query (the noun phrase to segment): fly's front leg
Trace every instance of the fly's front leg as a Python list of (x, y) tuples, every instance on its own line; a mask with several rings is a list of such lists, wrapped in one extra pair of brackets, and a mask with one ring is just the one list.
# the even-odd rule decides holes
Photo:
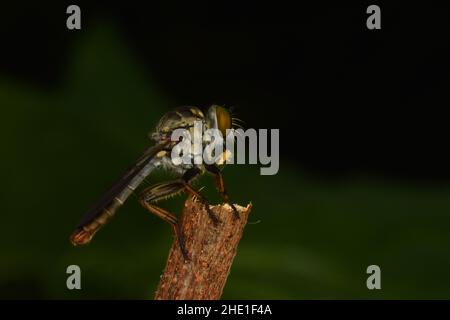
[(181, 251), (185, 260), (189, 262), (189, 257), (187, 251), (185, 247), (184, 237), (180, 228), (178, 220), (175, 216), (166, 210), (155, 205), (158, 200), (164, 199), (171, 196), (179, 193), (184, 190), (184, 183), (177, 181), (166, 183), (158, 184), (150, 187), (144, 190), (140, 196), (139, 199), (140, 204), (149, 211), (165, 221), (170, 223), (177, 238), (179, 245)]
[(226, 203), (231, 206), (233, 210), (233, 214), (235, 219), (239, 219), (240, 217), (238, 212), (235, 206), (230, 201), (229, 196), (225, 188), (225, 186), (223, 176), (219, 168), (215, 165), (209, 165), (205, 164), (205, 169), (209, 172), (214, 175), (217, 188), (225, 203)]
[(198, 198), (203, 204), (208, 214), (208, 215), (215, 226), (217, 226), (220, 222), (220, 220), (214, 213), (210, 208), (209, 202), (207, 200), (204, 196), (200, 194), (200, 192), (196, 190), (191, 186), (189, 182), (195, 177), (199, 175), (200, 174), (200, 170), (199, 169), (194, 167), (194, 168), (187, 170), (181, 179), (184, 185), (185, 191), (189, 193), (189, 194)]

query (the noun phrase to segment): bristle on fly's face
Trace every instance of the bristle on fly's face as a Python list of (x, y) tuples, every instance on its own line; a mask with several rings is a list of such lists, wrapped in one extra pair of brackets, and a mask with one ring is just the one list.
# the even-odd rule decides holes
[(245, 125), (245, 122), (242, 120), (238, 118), (234, 117), (232, 117), (232, 124), (233, 128), (237, 128), (244, 129), (243, 125)]

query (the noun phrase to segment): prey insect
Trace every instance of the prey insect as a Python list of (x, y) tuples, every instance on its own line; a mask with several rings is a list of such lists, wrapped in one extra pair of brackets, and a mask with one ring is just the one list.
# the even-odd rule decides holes
[(224, 201), (232, 207), (235, 218), (239, 218), (239, 213), (231, 202), (225, 188), (224, 181), (219, 165), (215, 164), (209, 165), (205, 163), (198, 164), (193, 163), (176, 165), (172, 162), (171, 155), (172, 148), (179, 142), (171, 139), (172, 132), (176, 129), (193, 129), (195, 121), (200, 121), (205, 129), (219, 129), (224, 138), (227, 130), (238, 124), (228, 109), (213, 104), (204, 114), (198, 107), (180, 107), (164, 115), (160, 120), (156, 128), (150, 135), (155, 142), (154, 146), (148, 148), (141, 156), (126, 172), (88, 211), (76, 228), (70, 238), (73, 245), (84, 245), (89, 243), (97, 231), (110, 220), (127, 199), (150, 174), (153, 170), (162, 167), (175, 172), (180, 177), (175, 180), (156, 184), (143, 190), (139, 196), (139, 202), (146, 209), (170, 224), (177, 239), (181, 251), (186, 261), (189, 259), (184, 240), (177, 217), (168, 211), (156, 205), (158, 201), (183, 192), (195, 197), (204, 204), (210, 218), (215, 225), (221, 223), (210, 207), (208, 200), (192, 186), (192, 181), (207, 171), (214, 176), (217, 188)]

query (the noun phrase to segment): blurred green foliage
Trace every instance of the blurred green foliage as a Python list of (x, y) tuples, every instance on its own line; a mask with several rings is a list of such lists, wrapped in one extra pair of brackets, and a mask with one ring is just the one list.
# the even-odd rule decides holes
[[(72, 58), (68, 61), (66, 78), (60, 88), (52, 89), (38, 88), (10, 79), (0, 78), (0, 102), (3, 112), (0, 138), (2, 147), (0, 262), (0, 298), (84, 298), (151, 298), (163, 269), (172, 238), (169, 226), (146, 212), (131, 198), (107, 227), (100, 231), (90, 246), (73, 248), (67, 239), (86, 209), (123, 171), (149, 143), (147, 135), (161, 115), (176, 105), (140, 67), (139, 59), (127, 47), (117, 30), (107, 24), (82, 35), (72, 49)], [(386, 181), (360, 177), (329, 181), (306, 178), (295, 163), (281, 159), (279, 175), (260, 176), (258, 166), (230, 166), (225, 169), (226, 182), (233, 200), (243, 205), (252, 200), (254, 208), (249, 221), (260, 222), (247, 225), (223, 297), (243, 299), (380, 298), (450, 298), (450, 197), (450, 186), (420, 185), (405, 181)], [(371, 264), (381, 265), (382, 274), (382, 291), (369, 291), (366, 287), (366, 267)], [(76, 264), (82, 268), (82, 290), (66, 290), (66, 266)], [(206, 185), (205, 193), (215, 201), (219, 201), (210, 179), (204, 176), (198, 185)], [(183, 198), (162, 205), (174, 212), (180, 212)], [(164, 174), (160, 173), (154, 179), (163, 179)]]

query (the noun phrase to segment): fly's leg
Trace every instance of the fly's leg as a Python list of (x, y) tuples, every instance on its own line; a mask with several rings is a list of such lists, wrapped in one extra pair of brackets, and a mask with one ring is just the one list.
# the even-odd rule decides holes
[(239, 219), (240, 217), (238, 211), (234, 205), (230, 201), (229, 196), (225, 188), (225, 186), (223, 176), (220, 170), (217, 166), (213, 165), (209, 165), (205, 164), (205, 169), (210, 173), (214, 175), (217, 188), (225, 203), (229, 204), (233, 210), (233, 214), (235, 219)]
[(173, 181), (175, 182), (164, 183), (158, 184), (150, 187), (144, 190), (140, 196), (139, 199), (140, 204), (149, 211), (170, 224), (171, 224), (179, 245), (181, 251), (185, 260), (189, 262), (189, 257), (187, 251), (185, 247), (184, 238), (177, 218), (172, 214), (166, 210), (155, 205), (157, 201), (177, 194), (183, 191), (185, 185), (179, 181)]

